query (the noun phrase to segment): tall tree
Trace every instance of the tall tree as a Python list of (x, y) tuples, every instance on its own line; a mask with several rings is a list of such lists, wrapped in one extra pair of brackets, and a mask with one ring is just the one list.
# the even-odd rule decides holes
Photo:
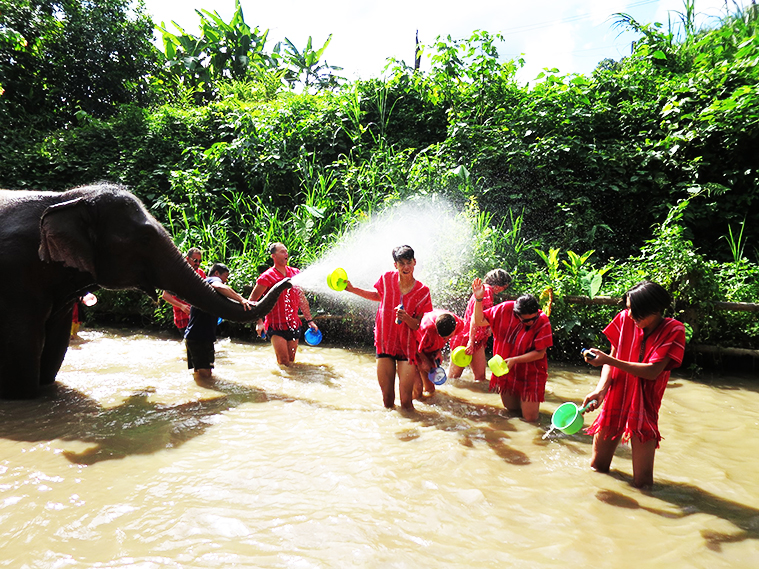
[(159, 52), (152, 44), (153, 22), (145, 12), (143, 0), (0, 0), (0, 81), (5, 91), (0, 98), (0, 123), (9, 126), (33, 120), (41, 125), (58, 126), (72, 120), (80, 111), (99, 118), (113, 114), (119, 104), (133, 102), (144, 104), (148, 100), (150, 92), (150, 78), (155, 69)]

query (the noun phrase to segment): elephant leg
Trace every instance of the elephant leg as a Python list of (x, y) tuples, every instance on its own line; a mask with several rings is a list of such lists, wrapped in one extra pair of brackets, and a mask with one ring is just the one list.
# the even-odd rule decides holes
[(48, 385), (54, 383), (63, 361), (69, 345), (73, 310), (73, 304), (67, 309), (61, 310), (48, 318), (45, 328), (45, 339), (40, 362), (40, 385)]
[(30, 399), (39, 395), (40, 377), (40, 360), (42, 349), (42, 338), (44, 325), (41, 319), (31, 318), (25, 315), (10, 315), (4, 324), (5, 328), (0, 331), (0, 397), (7, 399)]

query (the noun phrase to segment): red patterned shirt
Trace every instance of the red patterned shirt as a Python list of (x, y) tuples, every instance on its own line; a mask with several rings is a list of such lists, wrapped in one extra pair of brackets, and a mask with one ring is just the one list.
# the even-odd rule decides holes
[[(300, 328), (301, 323), (298, 315), (301, 291), (298, 287), (293, 287), (281, 293), (272, 311), (265, 317), (264, 324), (266, 329), (272, 328), (276, 330), (296, 330)], [(294, 267), (286, 266), (286, 276), (284, 276), (274, 267), (272, 267), (260, 275), (256, 281), (256, 284), (266, 287), (264, 294), (276, 283), (286, 278), (290, 278), (298, 274), (300, 271)]]
[[(483, 312), (485, 318), (491, 325), (494, 339), (493, 352), (505, 359), (522, 355), (531, 351), (539, 351), (553, 346), (551, 325), (548, 318), (542, 311), (538, 311), (538, 318), (528, 329), (514, 313), (515, 301), (505, 301)], [(531, 362), (515, 364), (505, 376), (491, 376), (491, 389), (516, 393), (525, 401), (543, 401), (545, 386), (547, 379), (547, 354), (541, 358)]]
[(658, 414), (671, 371), (682, 363), (685, 345), (685, 329), (682, 323), (670, 318), (664, 318), (657, 328), (644, 340), (644, 331), (637, 327), (625, 309), (616, 315), (604, 331), (612, 346), (616, 348), (616, 358), (628, 362), (656, 363), (670, 357), (667, 367), (655, 380), (648, 380), (637, 377), (612, 366), (610, 372), (612, 381), (603, 403), (600, 414), (587, 430), (588, 434), (594, 434), (604, 427), (611, 427), (616, 433), (613, 437), (622, 436), (622, 440), (628, 440), (633, 434), (643, 442), (654, 439), (662, 440), (658, 428)]
[[(443, 310), (435, 309), (424, 314), (419, 328), (415, 332), (418, 345), (418, 352), (433, 355), (442, 350), (448, 340), (441, 337), (437, 330), (435, 323), (438, 316), (450, 312)], [(462, 332), (464, 328), (464, 320), (453, 314), (456, 322), (456, 326), (453, 337), (457, 334)]]
[[(474, 312), (475, 302), (475, 297), (472, 293), (467, 305), (464, 317), (464, 327), (461, 332), (457, 331), (450, 340), (450, 344), (451, 350), (459, 346), (466, 346), (468, 343), (472, 317)], [(490, 326), (482, 326), (475, 329), (474, 347), (475, 351), (483, 347), (492, 333)], [(483, 311), (491, 308), (494, 304), (494, 300), (495, 296), (491, 286), (487, 284), (483, 284), (485, 292), (483, 297), (482, 304)]]
[(404, 357), (412, 364), (416, 363), (417, 343), (415, 333), (404, 323), (396, 324), (396, 307), (403, 302), (405, 312), (414, 318), (420, 318), (426, 313), (433, 309), (429, 288), (417, 280), (407, 294), (401, 295), (399, 283), (399, 275), (397, 271), (390, 271), (383, 274), (374, 285), (380, 296), (380, 302), (376, 316), (375, 329), (375, 346), (378, 354), (387, 354), (391, 356)]

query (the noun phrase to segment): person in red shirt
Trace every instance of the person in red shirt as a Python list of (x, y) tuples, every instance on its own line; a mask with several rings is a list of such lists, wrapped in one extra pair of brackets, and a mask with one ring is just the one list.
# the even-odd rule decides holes
[(491, 376), (490, 388), (499, 392), (504, 406), (511, 411), (520, 411), (524, 420), (535, 423), (538, 419), (540, 403), (544, 401), (545, 387), (547, 380), (547, 349), (552, 346), (552, 331), (549, 319), (540, 309), (537, 299), (533, 295), (525, 294), (513, 301), (502, 302), (483, 312), (482, 305), (485, 292), (481, 281), (478, 277), (473, 282), (472, 286), (476, 301), (473, 319), (475, 326), (491, 325), (494, 341), (493, 352), (503, 358), (509, 369), (505, 376)]
[(420, 377), (424, 391), (431, 395), (435, 393), (435, 384), (430, 380), (428, 375), (431, 370), (438, 366), (442, 358), (442, 349), (454, 335), (464, 331), (464, 321), (457, 316), (447, 311), (436, 309), (424, 314), (419, 327), (415, 333), (418, 345), (416, 359)]
[[(303, 314), (309, 327), (315, 331), (319, 330), (312, 318), (308, 301), (301, 287), (294, 286), (281, 294), (273, 309), (264, 319), (257, 322), (256, 330), (260, 337), (265, 329), (272, 343), (278, 363), (287, 366), (291, 365), (294, 361), (300, 336), (301, 322), (298, 316), (299, 309)], [(299, 270), (288, 265), (289, 253), (285, 245), (278, 242), (269, 245), (268, 251), (273, 261), (273, 266), (259, 276), (249, 298), (252, 302), (259, 300), (269, 288), (278, 282), (286, 278), (291, 278), (299, 274)]]
[(652, 486), (655, 451), (659, 446), (658, 414), (671, 371), (682, 363), (685, 345), (685, 327), (679, 321), (662, 316), (671, 303), (671, 296), (661, 285), (644, 280), (630, 289), (623, 297), (627, 309), (618, 314), (603, 331), (612, 346), (609, 355), (593, 347), (584, 352), (585, 360), (594, 367), (603, 366), (599, 382), (595, 390), (586, 396), (583, 403), (591, 411), (603, 404), (602, 411), (586, 432), (594, 435), (591, 467), (598, 472), (608, 472), (615, 451), (620, 441), (630, 441), (632, 449), (633, 485), (637, 487)]
[(348, 280), (345, 290), (368, 300), (379, 302), (375, 325), (375, 345), (377, 356), (377, 374), (385, 408), (393, 408), (395, 403), (395, 378), (397, 373), (399, 381), (399, 392), (402, 409), (413, 411), (414, 388), (419, 374), (416, 366), (417, 342), (414, 331), (418, 329), (423, 315), (433, 309), (429, 288), (414, 278), (414, 270), (416, 263), (413, 249), (408, 244), (394, 248), (392, 254), (396, 270), (383, 273), (374, 285), (374, 290), (367, 290), (356, 287)]
[[(183, 333), (188, 324), (190, 315), (191, 305), (166, 291), (164, 291), (161, 297), (173, 306), (173, 314), (175, 326)], [(200, 267), (202, 260), (202, 251), (198, 248), (194, 247), (189, 249), (186, 255), (186, 260), (201, 278), (205, 279), (206, 275)]]
[[(489, 326), (475, 327), (474, 339), (471, 341), (472, 320), (475, 304), (475, 297), (473, 293), (468, 302), (464, 317), (464, 329), (460, 332), (456, 332), (450, 340), (451, 351), (460, 346), (466, 346), (466, 353), (472, 356), (470, 365), (476, 381), (484, 381), (486, 372), (486, 358), (485, 349), (492, 332)], [(511, 275), (501, 268), (492, 270), (485, 275), (484, 284), (485, 292), (482, 303), (483, 311), (492, 307), (495, 303), (495, 296), (508, 288), (512, 281)], [(450, 361), (447, 377), (454, 378), (460, 378), (464, 368), (458, 366)]]

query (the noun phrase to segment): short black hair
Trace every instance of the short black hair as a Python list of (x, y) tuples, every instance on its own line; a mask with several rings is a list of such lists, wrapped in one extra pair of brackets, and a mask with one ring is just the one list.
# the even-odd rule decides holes
[(540, 310), (540, 306), (537, 299), (532, 294), (523, 294), (516, 299), (514, 307), (514, 311), (517, 315), (534, 314)]
[(411, 261), (415, 259), (414, 250), (410, 246), (406, 245), (401, 245), (393, 249), (392, 254), (394, 261), (397, 262), (401, 260)]
[(623, 303), (627, 305), (628, 298), (632, 317), (636, 319), (641, 319), (656, 313), (662, 313), (672, 304), (672, 296), (660, 285), (650, 281), (641, 281), (627, 291), (623, 297)]
[(278, 246), (282, 245), (284, 248), (284, 244), (280, 242), (272, 242), (274, 243), (269, 243), (267, 246), (267, 252), (270, 256), (271, 255), (275, 254)]
[(229, 268), (225, 265), (221, 263), (214, 263), (209, 271), (208, 276), (212, 276), (216, 273), (221, 274), (228, 273), (230, 272)]
[(455, 331), (456, 327), (456, 321), (454, 316), (451, 313), (445, 312), (438, 315), (435, 321), (435, 325), (437, 330), (441, 337), (446, 337), (450, 335)]

